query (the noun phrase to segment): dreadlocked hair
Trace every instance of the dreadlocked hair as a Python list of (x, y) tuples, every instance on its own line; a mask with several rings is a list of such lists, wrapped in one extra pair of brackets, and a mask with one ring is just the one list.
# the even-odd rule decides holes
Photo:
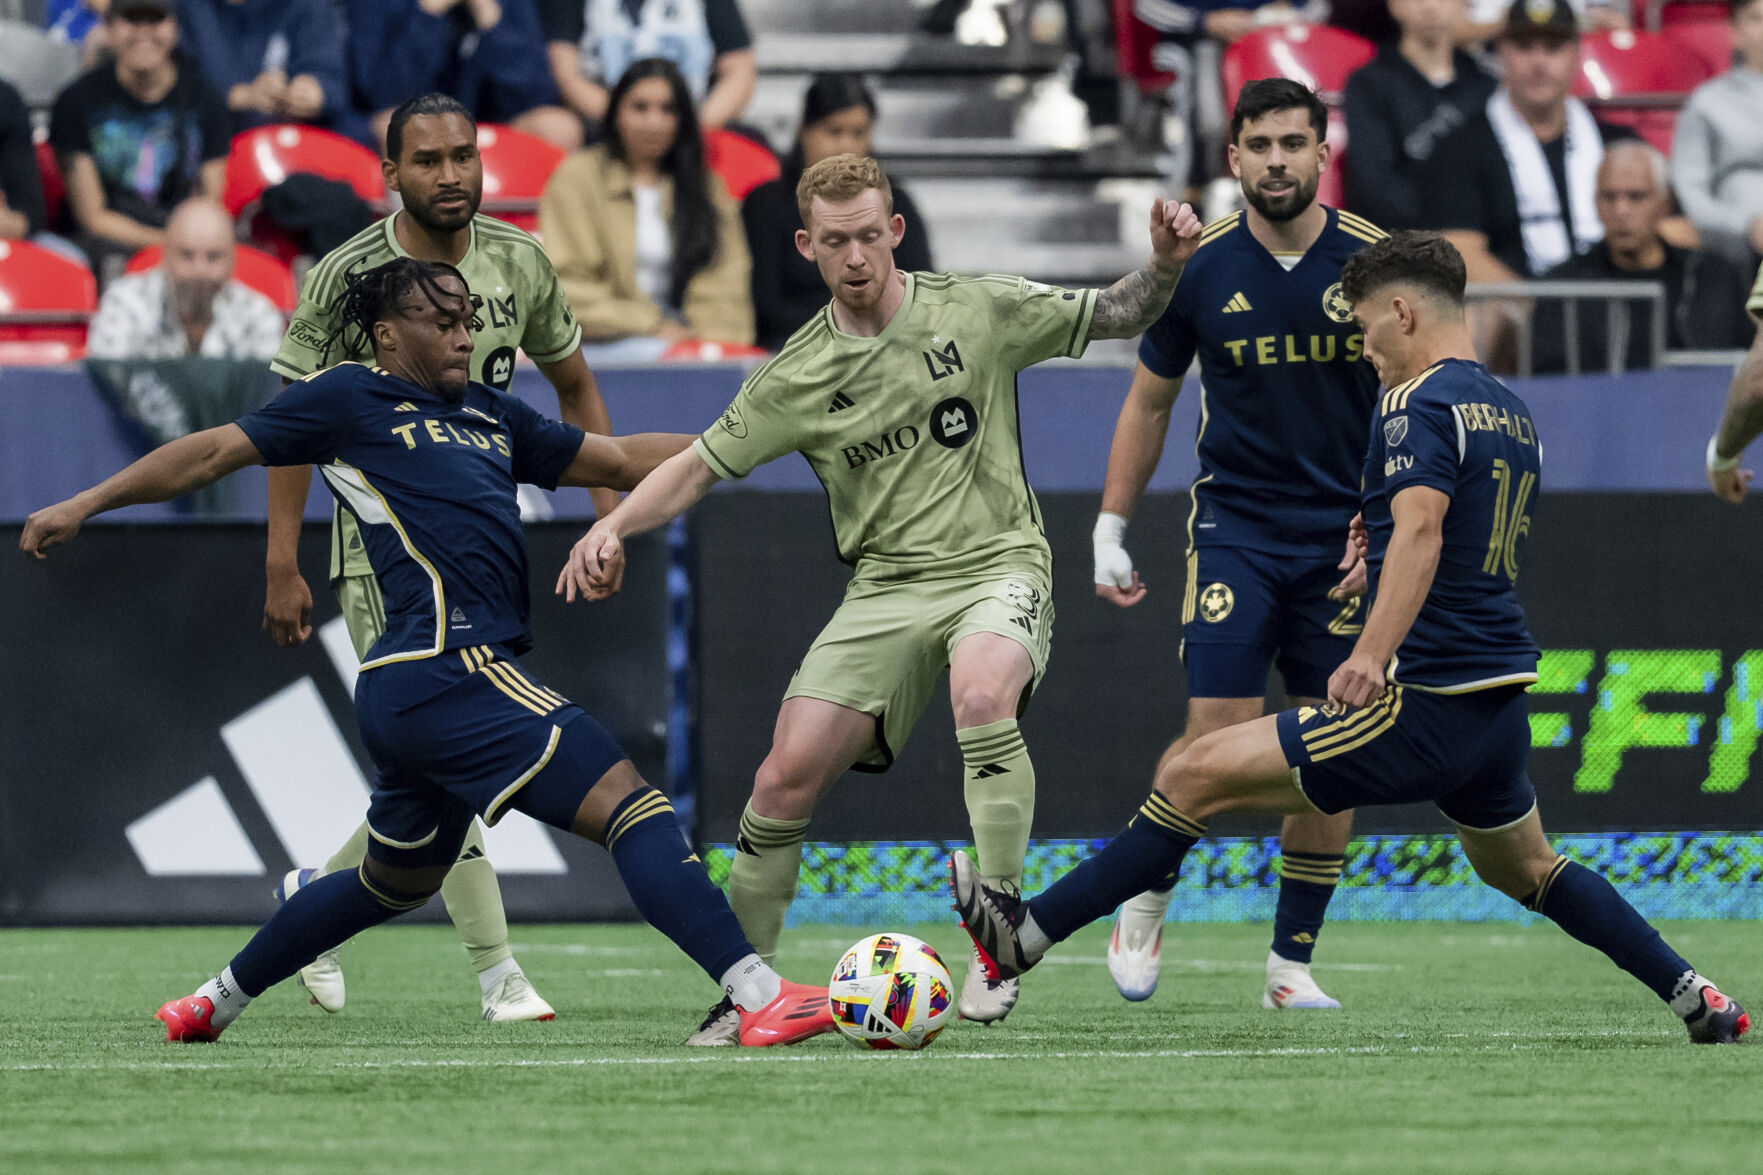
[(465, 286), (472, 315), (468, 325), (473, 332), (482, 331), (483, 323), (476, 313), (482, 307), (482, 297), (469, 293), (469, 286), (460, 272), (451, 264), (399, 257), (372, 268), (344, 275), (345, 288), (335, 303), (334, 313), (338, 326), (326, 339), (322, 364), (329, 367), (333, 348), (349, 354), (348, 331), (359, 331), (362, 344), (369, 353), (374, 350), (373, 325), (395, 315), (398, 303), (413, 290), (420, 291), (436, 309), (446, 310), (459, 296), (440, 287), (437, 279), (448, 276), (456, 278)]

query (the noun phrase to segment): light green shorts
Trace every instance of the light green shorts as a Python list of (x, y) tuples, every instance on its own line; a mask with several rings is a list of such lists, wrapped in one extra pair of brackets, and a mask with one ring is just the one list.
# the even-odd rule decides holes
[(333, 585), (350, 638), (358, 658), (365, 661), (368, 651), (384, 632), (386, 623), (383, 600), (376, 578), (371, 574), (361, 575), (342, 575), (333, 580)]
[(1007, 567), (959, 577), (881, 582), (853, 580), (836, 612), (807, 652), (784, 697), (815, 697), (876, 716), (876, 739), (854, 768), (878, 772), (890, 766), (929, 700), (957, 642), (969, 635), (986, 631), (1020, 642), (1034, 663), (1030, 693), (1047, 669), (1054, 613), (1050, 585), (1039, 571)]

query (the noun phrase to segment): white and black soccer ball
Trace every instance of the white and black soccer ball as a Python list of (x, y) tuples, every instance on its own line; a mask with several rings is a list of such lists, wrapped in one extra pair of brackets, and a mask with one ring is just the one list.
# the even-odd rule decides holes
[(930, 1044), (954, 1015), (953, 986), (949, 971), (935, 951), (920, 939), (897, 932), (869, 936), (852, 946), (839, 961), (829, 983), (829, 1001), (833, 1019), (840, 1032), (855, 1044), (875, 1049), (920, 1049)]

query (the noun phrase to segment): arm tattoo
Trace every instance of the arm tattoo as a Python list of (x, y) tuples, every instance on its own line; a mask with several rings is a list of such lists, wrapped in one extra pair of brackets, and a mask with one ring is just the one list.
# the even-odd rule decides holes
[(1733, 456), (1739, 455), (1763, 430), (1763, 329), (1734, 376), (1718, 433), (1717, 452)]
[(1164, 271), (1149, 263), (1097, 293), (1089, 335), (1090, 339), (1123, 339), (1137, 337), (1162, 314), (1169, 301), (1181, 270), (1180, 265)]

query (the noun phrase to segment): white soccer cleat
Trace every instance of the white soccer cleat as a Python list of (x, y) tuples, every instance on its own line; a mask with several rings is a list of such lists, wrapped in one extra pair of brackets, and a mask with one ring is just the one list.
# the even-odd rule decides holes
[(538, 995), (522, 972), (515, 970), (491, 987), (482, 997), (482, 1019), (493, 1022), (526, 1021), (550, 1021), (556, 1018), (552, 1007)]
[(1309, 965), (1284, 959), (1271, 951), (1267, 963), (1267, 978), (1262, 997), (1262, 1007), (1266, 1009), (1321, 1010), (1339, 1010), (1341, 1003), (1323, 992), (1312, 977)]
[(740, 1013), (730, 997), (725, 995), (719, 1002), (711, 1007), (697, 1030), (684, 1041), (685, 1045), (693, 1047), (739, 1046)]
[(1020, 992), (1020, 978), (992, 980), (987, 977), (986, 969), (976, 950), (971, 953), (966, 977), (958, 999), (957, 1010), (961, 1020), (988, 1023), (1002, 1021), (1017, 1003)]
[(1152, 889), (1132, 898), (1120, 907), (1107, 951), (1107, 963), (1116, 988), (1124, 999), (1135, 1002), (1147, 1000), (1157, 988), (1160, 971), (1160, 948), (1165, 919), (1173, 890), (1161, 892)]
[[(335, 1014), (344, 1009), (346, 996), (344, 976), (338, 959), (337, 947), (319, 956), (297, 973), (297, 980), (308, 992), (312, 1002), (328, 1013)], [(278, 904), (284, 904), (299, 890), (318, 878), (317, 870), (310, 868), (296, 868), (287, 872), (273, 892)]]

